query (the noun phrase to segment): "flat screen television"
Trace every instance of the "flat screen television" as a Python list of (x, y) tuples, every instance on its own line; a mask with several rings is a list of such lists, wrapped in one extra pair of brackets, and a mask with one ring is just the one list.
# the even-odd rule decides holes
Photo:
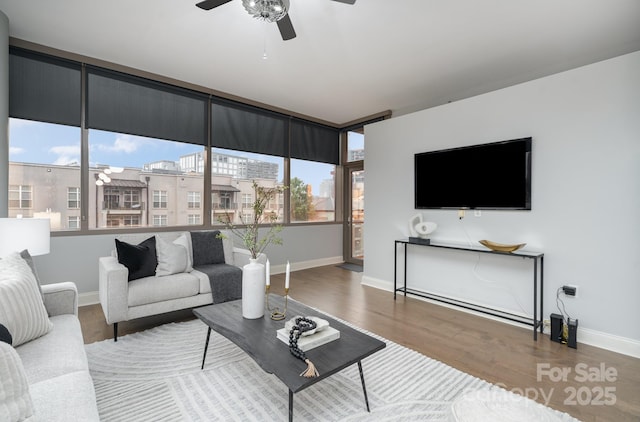
[(508, 210), (531, 210), (531, 188), (532, 138), (525, 138), (415, 154), (415, 209), (465, 209)]

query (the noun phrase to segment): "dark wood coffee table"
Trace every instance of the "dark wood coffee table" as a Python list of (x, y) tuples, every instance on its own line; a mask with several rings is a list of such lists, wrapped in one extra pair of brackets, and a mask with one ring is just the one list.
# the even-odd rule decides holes
[[(279, 321), (271, 320), (265, 310), (265, 317), (252, 320), (242, 318), (241, 300), (228, 302), (201, 307), (192, 312), (209, 327), (207, 334), (202, 365), (204, 367), (211, 331), (215, 331), (232, 341), (252, 358), (265, 372), (276, 375), (289, 389), (289, 421), (293, 421), (293, 394), (299, 392), (357, 362), (359, 370), (367, 411), (369, 407), (361, 361), (366, 357), (384, 348), (386, 344), (379, 340), (343, 324), (325, 314), (314, 310), (299, 302), (289, 299), (286, 320), (298, 315), (307, 316), (317, 316), (329, 321), (330, 325), (340, 331), (340, 338), (306, 352), (306, 357), (314, 363), (319, 372), (319, 376), (314, 378), (306, 378), (299, 375), (308, 367), (304, 362), (291, 355), (287, 344), (276, 338), (276, 330), (284, 327), (285, 320)], [(269, 305), (283, 308), (284, 300), (281, 296), (269, 295)]]

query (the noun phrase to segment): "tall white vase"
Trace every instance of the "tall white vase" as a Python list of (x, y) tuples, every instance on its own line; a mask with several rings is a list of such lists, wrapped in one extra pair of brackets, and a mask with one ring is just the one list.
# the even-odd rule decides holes
[(265, 290), (265, 266), (254, 259), (250, 259), (250, 263), (243, 266), (242, 283), (242, 314), (245, 319), (257, 319), (264, 316)]

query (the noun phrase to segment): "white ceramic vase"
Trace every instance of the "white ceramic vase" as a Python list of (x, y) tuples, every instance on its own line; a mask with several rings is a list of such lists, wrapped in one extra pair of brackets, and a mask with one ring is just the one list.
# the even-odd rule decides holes
[(265, 265), (260, 263), (255, 259), (250, 259), (250, 263), (243, 266), (242, 283), (242, 314), (245, 319), (256, 319), (264, 317), (265, 290)]

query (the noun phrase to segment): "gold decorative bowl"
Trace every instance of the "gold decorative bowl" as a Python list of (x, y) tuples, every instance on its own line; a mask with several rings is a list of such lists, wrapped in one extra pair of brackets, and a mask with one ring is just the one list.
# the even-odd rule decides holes
[(527, 243), (517, 244), (510, 244), (512, 245), (498, 243), (487, 240), (480, 240), (479, 243), (494, 251), (503, 252), (513, 252), (524, 247)]

